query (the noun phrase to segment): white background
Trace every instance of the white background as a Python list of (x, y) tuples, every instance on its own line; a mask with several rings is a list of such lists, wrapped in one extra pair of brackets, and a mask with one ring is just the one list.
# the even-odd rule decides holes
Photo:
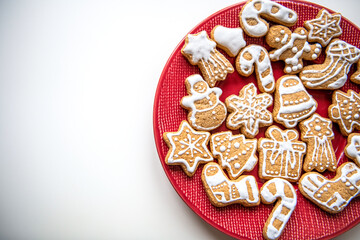
[[(176, 193), (164, 173), (157, 155), (153, 138), (152, 119), (153, 100), (158, 80), (168, 58), (181, 39), (195, 26), (212, 13), (238, 2), (234, 0), (128, 1), (1, 1), (0, 6), (0, 239), (25, 240), (160, 239), (231, 239), (206, 223), (190, 210)], [(341, 13), (360, 27), (359, 0), (334, 1), (315, 1)], [(360, 234), (360, 225), (338, 239), (359, 239), (355, 234)]]

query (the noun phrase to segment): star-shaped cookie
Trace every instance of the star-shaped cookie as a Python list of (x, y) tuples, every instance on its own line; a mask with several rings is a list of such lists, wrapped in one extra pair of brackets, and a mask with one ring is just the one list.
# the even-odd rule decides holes
[(323, 9), (319, 11), (319, 12), (315, 19), (309, 20), (310, 21), (305, 21), (304, 26), (309, 30), (308, 41), (311, 42), (318, 42), (324, 47), (329, 44), (332, 38), (338, 37), (342, 34), (342, 30), (340, 26), (341, 14), (339, 13), (330, 14), (327, 10)]
[(199, 164), (202, 163), (213, 161), (213, 157), (207, 147), (209, 140), (210, 134), (209, 132), (197, 131), (192, 128), (187, 121), (183, 120), (181, 123), (179, 128), (177, 132), (166, 132), (163, 134), (163, 138), (169, 148), (168, 154), (165, 159), (166, 164), (171, 165), (180, 165), (184, 171), (189, 177), (193, 176)]
[(266, 109), (273, 103), (273, 99), (270, 94), (264, 93), (258, 95), (256, 86), (252, 82), (241, 89), (239, 96), (232, 95), (227, 98), (225, 102), (229, 112), (231, 112), (228, 117), (226, 121), (226, 126), (232, 130), (236, 130), (240, 128), (240, 132), (248, 138), (253, 138), (257, 135), (259, 131), (259, 127), (268, 126), (273, 123), (273, 117), (271, 112)]

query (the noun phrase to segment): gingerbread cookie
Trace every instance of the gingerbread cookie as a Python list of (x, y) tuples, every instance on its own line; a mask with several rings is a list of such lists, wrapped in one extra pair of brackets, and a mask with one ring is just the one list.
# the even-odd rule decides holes
[(318, 42), (324, 47), (329, 44), (332, 38), (338, 37), (342, 34), (342, 30), (340, 26), (341, 14), (339, 13), (330, 14), (327, 10), (323, 9), (319, 11), (319, 12), (315, 19), (309, 20), (304, 22), (305, 28), (309, 31), (308, 40), (310, 42)]
[(298, 140), (299, 133), (293, 129), (283, 131), (278, 126), (270, 126), (265, 133), (266, 138), (260, 138), (258, 141), (259, 163), (259, 177), (263, 179), (270, 179), (278, 177), (285, 179), (292, 182), (296, 182), (300, 177), (303, 159), (306, 149), (306, 144), (303, 142)]
[(209, 85), (210, 87), (214, 87), (217, 81), (221, 81), (225, 80), (228, 73), (232, 73), (234, 70), (231, 63), (220, 52), (216, 50), (216, 43), (210, 39), (205, 31), (200, 32), (200, 33), (192, 35), (193, 34), (188, 34), (185, 40), (185, 44), (182, 49), (181, 52), (188, 60), (192, 65), (197, 65), (200, 69), (205, 80)]
[(357, 64), (357, 71), (351, 75), (350, 79), (353, 83), (358, 84), (360, 84), (360, 61), (358, 61)]
[(240, 23), (247, 35), (254, 37), (260, 37), (265, 36), (269, 29), (269, 24), (262, 18), (287, 26), (293, 26), (297, 22), (298, 16), (296, 12), (277, 3), (269, 0), (250, 0), (243, 6), (239, 15)]
[(236, 130), (240, 128), (240, 132), (249, 138), (253, 138), (257, 135), (259, 131), (259, 127), (268, 126), (273, 123), (273, 118), (271, 113), (267, 109), (272, 103), (273, 100), (271, 95), (266, 93), (257, 94), (257, 90), (254, 84), (250, 83), (242, 88), (240, 91), (239, 96), (233, 95), (226, 98), (225, 103), (230, 113), (227, 119), (226, 124), (227, 127), (232, 130)]
[(263, 229), (263, 234), (264, 238), (270, 240), (274, 240), (278, 239), (281, 235), (296, 206), (297, 202), (297, 196), (294, 187), (287, 181), (283, 179), (279, 178), (275, 178), (266, 182), (261, 188), (260, 193), (261, 198), (261, 202), (265, 204), (270, 204), (278, 200), (275, 206), (267, 220)]
[(294, 75), (284, 75), (277, 80), (276, 85), (273, 114), (274, 116), (274, 120), (288, 128), (292, 128), (296, 126), (298, 122), (308, 117), (315, 112), (317, 107), (317, 103), (314, 99), (305, 89), (303, 85), (298, 77)]
[(273, 61), (278, 61), (280, 60), (285, 62), (284, 72), (288, 74), (295, 74), (301, 71), (303, 67), (303, 60), (312, 60), (317, 59), (321, 52), (321, 44), (308, 44), (307, 37), (308, 33), (306, 29), (302, 28), (296, 28), (293, 33), (289, 28), (279, 25), (275, 25), (277, 26), (272, 26), (266, 36), (266, 41), (269, 46), (276, 49), (271, 51), (270, 52), (270, 59)]
[(239, 176), (245, 171), (251, 171), (257, 163), (256, 151), (257, 145), (257, 139), (245, 139), (245, 135), (233, 135), (231, 131), (230, 131), (213, 134), (211, 137), (210, 146), (211, 146), (211, 150), (214, 156), (219, 159), (219, 163), (221, 163), (222, 168), (226, 169), (230, 178), (231, 179), (235, 179)]
[(169, 150), (165, 159), (166, 164), (171, 165), (180, 165), (184, 171), (189, 177), (193, 176), (199, 164), (208, 162), (213, 161), (213, 157), (207, 147), (209, 141), (210, 133), (206, 132), (195, 131), (184, 119), (181, 123), (179, 128), (177, 132), (166, 132), (163, 134), (163, 138), (169, 148)]
[(227, 110), (223, 102), (222, 103), (219, 99), (222, 93), (222, 89), (216, 87), (210, 88), (200, 75), (196, 74), (191, 76), (186, 79), (185, 83), (187, 90), (188, 96), (183, 97), (181, 101), (181, 106), (189, 111), (188, 116), (188, 120), (192, 127), (198, 130), (204, 130), (209, 131), (215, 129), (221, 125), (224, 121), (227, 114)]
[(337, 169), (336, 174), (334, 178), (330, 180), (326, 178), (321, 174), (312, 172), (304, 174), (301, 178), (299, 182), (299, 189), (303, 196), (307, 198), (318, 206), (325, 211), (332, 213), (337, 213), (342, 211), (349, 203), (352, 199), (358, 196), (360, 188), (360, 170), (354, 163), (350, 162), (346, 162)]
[(307, 66), (301, 71), (299, 76), (303, 83), (307, 88), (314, 89), (338, 89), (342, 87), (345, 83), (347, 79), (347, 75), (350, 69), (351, 65), (359, 60), (360, 56), (360, 50), (357, 48), (339, 39), (335, 39), (331, 41), (326, 50), (326, 57), (324, 63), (320, 64), (310, 65)]
[(243, 31), (241, 28), (228, 28), (220, 25), (216, 25), (213, 29), (211, 33), (211, 38), (216, 42), (218, 47), (224, 50), (229, 56), (233, 57), (237, 56), (237, 55), (242, 48), (246, 46), (246, 41), (244, 40)]
[(331, 171), (335, 171), (337, 166), (336, 158), (334, 150), (332, 145), (331, 140), (334, 139), (334, 134), (332, 130), (332, 123), (330, 119), (324, 118), (316, 113), (308, 119), (304, 121), (300, 122), (301, 139), (307, 143), (307, 151), (303, 166), (304, 171), (308, 172), (314, 169), (317, 171), (322, 172), (327, 169)]
[(229, 180), (226, 175), (221, 168), (217, 163), (207, 163), (203, 169), (201, 177), (206, 193), (212, 204), (217, 207), (223, 207), (229, 205), (238, 203), (248, 207), (255, 206), (260, 204), (259, 192), (257, 183), (255, 177), (250, 175), (246, 176), (241, 176), (235, 180)]
[(353, 133), (349, 135), (347, 140), (347, 144), (344, 151), (345, 155), (352, 160), (359, 166), (360, 166), (360, 134), (358, 133)]
[(347, 136), (356, 129), (360, 129), (360, 95), (353, 90), (349, 90), (345, 93), (339, 90), (338, 90), (333, 93), (332, 98), (332, 105), (329, 106), (328, 111), (329, 118), (334, 122), (338, 123), (341, 133), (345, 136)]
[(267, 50), (261, 46), (252, 44), (244, 48), (240, 53), (236, 59), (235, 65), (237, 70), (240, 75), (245, 76), (249, 76), (253, 73), (254, 69), (254, 64), (256, 67), (256, 71), (255, 69), (259, 89), (261, 92), (265, 92), (272, 93), (275, 88), (275, 80), (273, 74), (271, 63)]

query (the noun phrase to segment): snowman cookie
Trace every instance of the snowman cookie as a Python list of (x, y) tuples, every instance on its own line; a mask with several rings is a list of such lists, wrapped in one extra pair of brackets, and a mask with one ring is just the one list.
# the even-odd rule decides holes
[(321, 44), (309, 44), (307, 41), (307, 37), (308, 33), (306, 29), (302, 28), (296, 28), (293, 33), (289, 28), (279, 25), (275, 25), (270, 28), (268, 33), (266, 36), (266, 41), (269, 46), (276, 49), (271, 51), (270, 52), (270, 59), (273, 61), (278, 61), (280, 60), (285, 62), (284, 72), (288, 74), (295, 74), (301, 71), (303, 67), (303, 60), (315, 60), (320, 55), (321, 51)]
[(230, 57), (234, 57), (238, 55), (239, 51), (244, 47), (246, 46), (246, 41), (244, 40), (243, 31), (241, 28), (228, 28), (220, 25), (216, 25), (213, 29), (211, 33), (211, 38), (216, 42), (218, 47), (224, 50)]
[(181, 50), (181, 52), (188, 60), (192, 65), (197, 65), (200, 69), (205, 80), (209, 85), (210, 87), (214, 87), (217, 81), (222, 81), (226, 79), (228, 73), (234, 72), (234, 69), (232, 65), (225, 56), (220, 53), (216, 48), (216, 43), (210, 39), (205, 31), (203, 31), (197, 34), (188, 34), (185, 40), (185, 44)]
[(188, 115), (188, 120), (192, 127), (198, 130), (203, 130), (208, 131), (213, 130), (219, 127), (224, 121), (226, 117), (227, 113), (226, 107), (223, 102), (220, 101), (219, 98), (222, 93), (221, 89), (216, 87), (210, 88), (208, 85), (200, 75), (196, 74), (191, 76), (186, 79), (185, 83), (187, 91), (189, 95), (182, 98), (181, 102), (181, 106), (186, 109), (189, 110)]

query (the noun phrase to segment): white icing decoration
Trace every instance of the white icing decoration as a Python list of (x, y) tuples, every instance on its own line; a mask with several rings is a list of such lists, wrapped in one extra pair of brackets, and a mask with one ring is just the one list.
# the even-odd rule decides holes
[(213, 41), (209, 40), (206, 32), (204, 31), (203, 31), (199, 33), (201, 34), (195, 35), (190, 34), (186, 37), (188, 37), (188, 43), (184, 49), (184, 52), (192, 56), (192, 60), (196, 65), (200, 60), (209, 61), (211, 57), (211, 52), (214, 52), (216, 45), (217, 44)]
[(220, 45), (224, 47), (230, 51), (233, 56), (236, 56), (242, 48), (246, 46), (246, 42), (244, 39), (243, 34), (243, 30), (240, 28), (229, 28), (221, 26), (217, 26), (214, 30), (213, 37), (214, 35), (214, 40)]
[(356, 134), (349, 138), (348, 141), (348, 145), (345, 149), (346, 152), (349, 157), (353, 160), (359, 165), (360, 165), (360, 134)]
[[(267, 201), (264, 203), (271, 203), (279, 199), (280, 203), (276, 205), (271, 214), (271, 218), (269, 222), (265, 227), (263, 232), (266, 234), (266, 238), (273, 240), (279, 238), (286, 225), (292, 214), (296, 206), (297, 202), (297, 196), (294, 187), (287, 181), (279, 178), (275, 178), (266, 182), (263, 186), (261, 192), (262, 202)], [(280, 229), (277, 229), (273, 224), (276, 219), (282, 222)], [(271, 191), (270, 191), (268, 187), (271, 184), (275, 184), (276, 191), (274, 195)], [(287, 193), (293, 197), (287, 197), (285, 193), (285, 185), (291, 190), (291, 194)], [(283, 206), (289, 210), (285, 215), (282, 212)]]
[[(267, 33), (268, 29), (268, 25), (260, 18), (260, 13), (265, 19), (267, 15), (268, 16), (273, 19), (277, 22), (281, 24), (288, 25), (293, 25), (297, 20), (297, 14), (296, 12), (277, 3), (269, 0), (254, 0), (248, 2), (243, 8), (240, 16), (240, 20), (245, 32), (252, 36), (259, 37), (263, 36)], [(257, 21), (255, 25), (250, 25), (246, 20), (253, 20)], [(272, 13), (271, 10), (275, 7), (279, 9), (276, 13)], [(261, 5), (260, 10), (257, 10), (254, 5), (257, 4)]]

